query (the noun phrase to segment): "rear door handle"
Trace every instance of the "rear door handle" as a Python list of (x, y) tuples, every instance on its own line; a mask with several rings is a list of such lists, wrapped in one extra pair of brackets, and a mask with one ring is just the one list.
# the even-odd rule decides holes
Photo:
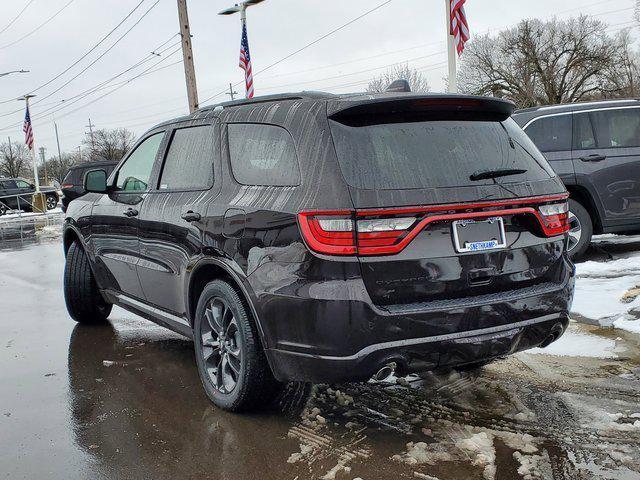
[(133, 217), (138, 216), (139, 213), (138, 210), (131, 208), (130, 208), (124, 212), (124, 215), (128, 217)]
[(186, 221), (189, 222), (200, 221), (201, 217), (202, 216), (198, 213), (190, 210), (183, 214), (182, 214), (181, 218)]
[(589, 155), (584, 157), (580, 157), (580, 160), (584, 162), (597, 162), (605, 160), (607, 158), (605, 155), (597, 154), (592, 154), (594, 155)]

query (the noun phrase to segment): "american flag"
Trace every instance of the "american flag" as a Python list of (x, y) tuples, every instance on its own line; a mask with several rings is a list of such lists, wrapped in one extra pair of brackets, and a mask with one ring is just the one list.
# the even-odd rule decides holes
[(246, 24), (243, 20), (239, 65), (245, 72), (245, 78), (246, 98), (252, 98), (254, 95), (254, 91), (251, 60), (247, 34)]
[(32, 127), (28, 105), (26, 108), (25, 118), (23, 128), (25, 135), (25, 144), (28, 146), (29, 150), (33, 150), (34, 139)]
[(466, 17), (464, 9), (465, 0), (450, 0), (450, 19), (451, 23), (450, 28), (450, 34), (454, 36), (456, 48), (458, 55), (461, 55), (465, 47), (465, 42), (469, 41), (469, 31)]

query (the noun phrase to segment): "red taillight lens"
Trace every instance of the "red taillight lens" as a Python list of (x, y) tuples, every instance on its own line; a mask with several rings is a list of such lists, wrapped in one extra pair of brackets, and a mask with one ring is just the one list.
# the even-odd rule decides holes
[(548, 237), (559, 235), (565, 233), (569, 230), (568, 203), (565, 202), (551, 204), (541, 205), (538, 206), (539, 217), (540, 223), (545, 234)]
[(301, 230), (308, 245), (314, 250), (320, 253), (335, 255), (366, 255), (388, 253), (397, 253), (393, 248), (404, 236), (410, 228), (416, 221), (416, 217), (356, 218), (353, 212), (345, 211), (323, 212), (303, 212), (298, 215)]
[(61, 184), (61, 189), (69, 189), (73, 188), (74, 185), (72, 184), (63, 184), (62, 186)]
[(304, 238), (310, 248), (319, 253), (334, 255), (352, 255), (356, 254), (356, 249), (353, 225), (352, 212), (348, 211), (323, 211), (319, 212), (303, 212), (298, 214), (299, 225)]

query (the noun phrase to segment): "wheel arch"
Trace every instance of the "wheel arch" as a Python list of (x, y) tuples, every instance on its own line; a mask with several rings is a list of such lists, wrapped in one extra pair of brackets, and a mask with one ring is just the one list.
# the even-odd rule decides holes
[(234, 288), (247, 304), (255, 321), (263, 348), (267, 349), (266, 339), (259, 313), (255, 306), (255, 298), (249, 286), (244, 283), (237, 272), (230, 266), (221, 260), (213, 258), (205, 258), (195, 265), (188, 279), (188, 283), (186, 299), (186, 314), (193, 328), (195, 317), (195, 313), (200, 295), (207, 283), (218, 279), (226, 281)]
[(63, 246), (65, 257), (71, 245), (74, 241), (78, 241), (84, 249), (85, 247), (83, 240), (82, 242), (81, 236), (75, 229), (75, 228), (71, 226), (67, 226), (64, 230), (63, 237)]
[(570, 198), (581, 204), (587, 211), (590, 214), (592, 221), (594, 233), (601, 233), (603, 228), (599, 210), (591, 193), (587, 188), (579, 185), (567, 185), (566, 187), (570, 194)]

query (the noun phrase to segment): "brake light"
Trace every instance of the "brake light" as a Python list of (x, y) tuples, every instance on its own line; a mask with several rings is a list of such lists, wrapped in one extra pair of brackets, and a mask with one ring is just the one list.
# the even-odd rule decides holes
[(62, 186), (61, 184), (61, 189), (70, 189), (74, 187), (74, 185), (72, 184), (63, 184)]
[(559, 235), (565, 233), (570, 229), (568, 211), (568, 203), (566, 202), (542, 205), (538, 205), (538, 217), (545, 235), (549, 237)]
[(319, 212), (305, 212), (298, 214), (300, 227), (307, 244), (314, 250), (320, 253), (335, 255), (353, 255), (357, 253), (363, 255), (378, 253), (379, 247), (394, 247), (416, 221), (416, 217), (358, 218), (354, 218), (355, 214), (349, 211), (321, 211)]
[(347, 210), (302, 212), (297, 215), (302, 235), (309, 248), (319, 253), (330, 255), (392, 255), (400, 252), (424, 229), (434, 222), (449, 222), (462, 219), (477, 219), (504, 216), (524, 215), (533, 216), (538, 220), (545, 236), (550, 237), (566, 233), (569, 229), (567, 194), (554, 195), (474, 203), (467, 203), (386, 209)]

